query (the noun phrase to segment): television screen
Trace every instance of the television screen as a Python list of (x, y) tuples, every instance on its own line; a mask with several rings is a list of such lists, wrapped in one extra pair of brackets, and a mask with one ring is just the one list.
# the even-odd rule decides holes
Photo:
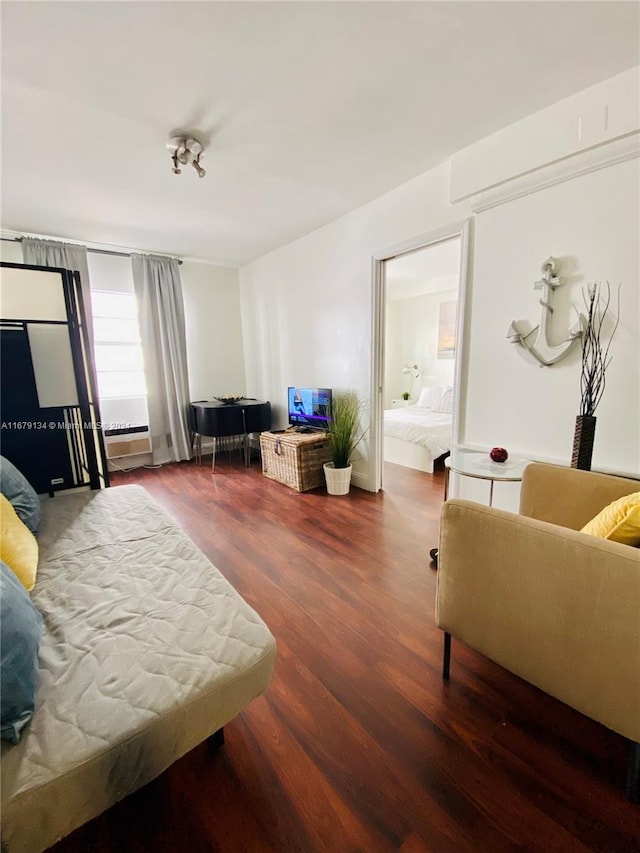
[(332, 390), (327, 388), (310, 388), (288, 387), (288, 408), (289, 424), (307, 426), (324, 430), (328, 429), (329, 422), (331, 415)]

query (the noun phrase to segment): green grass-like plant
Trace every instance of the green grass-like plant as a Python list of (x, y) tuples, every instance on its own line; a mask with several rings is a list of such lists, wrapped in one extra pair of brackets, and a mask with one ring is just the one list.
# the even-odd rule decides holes
[(353, 452), (365, 434), (358, 434), (362, 404), (354, 390), (346, 392), (338, 392), (333, 395), (331, 419), (329, 423), (329, 431), (328, 435), (332, 453), (332, 459), (335, 468), (345, 468), (350, 465)]

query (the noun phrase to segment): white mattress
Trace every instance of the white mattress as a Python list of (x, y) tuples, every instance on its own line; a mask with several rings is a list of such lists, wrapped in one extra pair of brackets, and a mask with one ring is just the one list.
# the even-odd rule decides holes
[(8, 853), (32, 853), (43, 849), (163, 772), (169, 765), (229, 721), (267, 687), (275, 661), (275, 641), (265, 624), (189, 539), (140, 486), (123, 486), (97, 492), (43, 499), (38, 578), (31, 598), (44, 617), (44, 635), (40, 650), (40, 678), (35, 714), (19, 745), (2, 744), (2, 842)]
[(415, 406), (409, 406), (384, 411), (384, 435), (401, 439), (427, 448), (434, 459), (451, 450), (452, 442), (452, 414), (435, 412), (431, 410)]

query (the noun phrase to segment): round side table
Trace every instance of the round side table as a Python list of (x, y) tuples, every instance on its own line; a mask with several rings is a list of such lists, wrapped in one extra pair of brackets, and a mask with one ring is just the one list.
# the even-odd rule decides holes
[(509, 457), (505, 463), (496, 463), (491, 460), (488, 453), (462, 450), (453, 451), (445, 460), (445, 486), (444, 499), (448, 499), (450, 471), (466, 477), (486, 480), (490, 482), (489, 507), (493, 502), (494, 486), (496, 482), (521, 482), (524, 470), (531, 460), (520, 457)]

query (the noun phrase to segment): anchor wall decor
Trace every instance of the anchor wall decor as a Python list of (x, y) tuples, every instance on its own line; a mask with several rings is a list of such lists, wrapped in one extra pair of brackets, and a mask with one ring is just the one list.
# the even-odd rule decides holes
[[(549, 366), (556, 363), (569, 353), (576, 343), (582, 337), (585, 321), (583, 315), (579, 314), (576, 322), (568, 331), (568, 337), (559, 344), (554, 345), (549, 342), (549, 324), (554, 310), (551, 304), (551, 298), (556, 289), (563, 284), (559, 275), (560, 264), (554, 257), (550, 257), (540, 266), (544, 277), (534, 283), (534, 289), (542, 289), (542, 295), (539, 301), (542, 307), (540, 324), (527, 333), (524, 327), (525, 321), (517, 320), (512, 321), (507, 334), (508, 339), (513, 343), (525, 348), (542, 366)], [(530, 340), (535, 333), (535, 340)]]

